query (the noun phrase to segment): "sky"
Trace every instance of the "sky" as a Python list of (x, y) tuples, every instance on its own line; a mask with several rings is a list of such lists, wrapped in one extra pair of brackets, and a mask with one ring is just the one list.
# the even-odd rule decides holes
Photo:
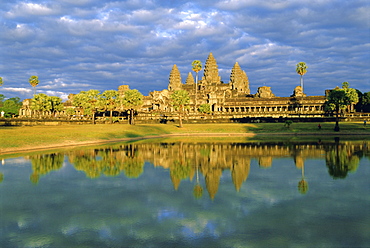
[(117, 90), (119, 85), (127, 85), (147, 96), (149, 92), (167, 89), (170, 71), (175, 63), (178, 67), (184, 84), (193, 60), (199, 60), (204, 64), (211, 51), (217, 62), (222, 82), (228, 83), (233, 65), (237, 62), (249, 77), (251, 94), (255, 94), (260, 86), (269, 86), (276, 96), (290, 96), (301, 81), (295, 70), (298, 62), (306, 62), (308, 69), (304, 77), (304, 90), (307, 95), (324, 95), (325, 89), (332, 89), (346, 81), (350, 86), (364, 92), (370, 92), (370, 0), (201, 0), (196, 1), (176, 0), (28, 0), (0, 0), (0, 75), (5, 83), (0, 88), (0, 93), (8, 97), (32, 98), (33, 91), (28, 81), (33, 74), (39, 77), (37, 92), (61, 97), (66, 101), (68, 94), (95, 89), (100, 91)]

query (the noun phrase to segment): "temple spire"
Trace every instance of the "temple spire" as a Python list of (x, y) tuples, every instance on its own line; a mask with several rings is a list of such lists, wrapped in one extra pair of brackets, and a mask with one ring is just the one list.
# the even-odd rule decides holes
[(180, 72), (176, 64), (174, 64), (172, 69), (170, 73), (169, 80), (168, 90), (171, 91), (179, 90), (182, 89), (182, 85), (181, 76)]
[(236, 90), (243, 93), (250, 94), (249, 83), (249, 81), (246, 73), (241, 68), (237, 61), (231, 71), (230, 80), (230, 85), (232, 90)]
[(191, 72), (189, 72), (187, 77), (186, 80), (185, 84), (190, 85), (194, 85), (195, 81), (194, 82), (194, 78)]
[(219, 83), (221, 80), (220, 76), (219, 76), (217, 63), (212, 53), (210, 53), (206, 61), (204, 69), (204, 75), (202, 78), (202, 84), (205, 85), (209, 85), (213, 83)]

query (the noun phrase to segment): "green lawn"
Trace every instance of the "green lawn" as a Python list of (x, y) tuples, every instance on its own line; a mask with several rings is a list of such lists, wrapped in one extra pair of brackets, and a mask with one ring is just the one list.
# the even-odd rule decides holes
[(333, 131), (334, 123), (321, 123), (322, 129), (318, 131), (317, 123), (293, 123), (289, 128), (285, 127), (283, 123), (225, 124), (184, 124), (184, 128), (180, 128), (175, 124), (144, 124), (134, 125), (122, 124), (72, 125), (50, 126), (32, 126), (10, 127), (0, 127), (0, 134), (1, 138), (0, 147), (0, 152), (9, 152), (13, 150), (42, 148), (63, 145), (76, 145), (86, 143), (101, 142), (129, 138), (135, 138), (173, 134), (185, 135), (206, 134), (210, 135), (221, 134), (240, 134), (251, 133), (258, 136), (264, 137), (284, 135), (317, 135), (324, 136), (339, 135), (370, 136), (370, 126), (364, 126), (362, 122), (340, 123), (341, 131), (337, 132)]

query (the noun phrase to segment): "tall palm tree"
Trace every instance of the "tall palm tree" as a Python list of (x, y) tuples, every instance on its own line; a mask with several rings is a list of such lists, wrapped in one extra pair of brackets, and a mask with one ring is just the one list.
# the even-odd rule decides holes
[(198, 73), (202, 68), (202, 66), (201, 61), (197, 60), (194, 60), (192, 63), (192, 70), (197, 73), (196, 74), (195, 91), (195, 112), (197, 108), (197, 96), (198, 80)]
[(39, 83), (39, 81), (38, 76), (32, 76), (29, 78), (29, 82), (32, 87), (33, 87), (34, 91), (34, 96), (36, 93), (36, 87)]
[(305, 62), (299, 62), (296, 66), (296, 72), (301, 76), (300, 79), (300, 85), (302, 89), (302, 93), (303, 91), (303, 75), (307, 72), (307, 68), (308, 68)]

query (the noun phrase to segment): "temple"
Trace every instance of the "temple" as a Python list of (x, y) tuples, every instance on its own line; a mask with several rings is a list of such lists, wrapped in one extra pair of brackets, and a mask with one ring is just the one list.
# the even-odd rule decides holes
[[(184, 83), (179, 69), (175, 63), (169, 74), (168, 88), (161, 91), (151, 91), (148, 96), (144, 96), (144, 103), (142, 107), (137, 110), (137, 120), (147, 122), (162, 122), (164, 117), (169, 120), (177, 120), (177, 113), (171, 104), (170, 95), (177, 90), (185, 90), (189, 93), (190, 99), (190, 103), (186, 115), (187, 122), (196, 122), (201, 120), (214, 122), (219, 121), (257, 121), (262, 118), (266, 119), (287, 118), (322, 118), (327, 116), (324, 110), (324, 104), (326, 100), (326, 96), (308, 96), (304, 94), (301, 85), (294, 88), (291, 96), (283, 97), (276, 97), (269, 86), (260, 86), (255, 94), (250, 93), (249, 80), (247, 74), (236, 61), (232, 68), (229, 80), (226, 84), (220, 77), (217, 62), (212, 53), (210, 53), (205, 63), (203, 73), (199, 80), (195, 80), (192, 73), (189, 71)], [(30, 99), (26, 99), (20, 112), (21, 117), (33, 116), (30, 106)], [(201, 105), (208, 105), (210, 112), (201, 114), (198, 110)], [(121, 95), (130, 88), (126, 85), (120, 85), (118, 91)], [(73, 94), (65, 104), (65, 109), (72, 108)], [(66, 116), (67, 111), (63, 111), (57, 114), (61, 117)], [(43, 113), (43, 115), (48, 115), (48, 113)]]
[(217, 62), (212, 53), (210, 53), (206, 61), (204, 68), (204, 74), (196, 85), (193, 75), (189, 72), (184, 84), (182, 83), (181, 74), (177, 66), (175, 64), (170, 72), (169, 79), (168, 89), (150, 92), (149, 96), (144, 97), (145, 103), (142, 110), (147, 113), (159, 112), (164, 113), (170, 113), (174, 111), (170, 104), (170, 94), (176, 90), (184, 90), (188, 91), (191, 99), (190, 108), (188, 115), (188, 119), (210, 118), (210, 116), (200, 116), (196, 109), (203, 104), (208, 104), (211, 109), (212, 117), (226, 119), (272, 117), (270, 118), (293, 117), (323, 117), (324, 113), (324, 104), (326, 100), (326, 96), (306, 96), (302, 91), (301, 86), (297, 86), (289, 97), (276, 97), (272, 92), (270, 87), (265, 86), (259, 87), (255, 94), (251, 94), (249, 86), (249, 80), (247, 74), (240, 66), (237, 61), (232, 68), (229, 81), (228, 83), (224, 83), (219, 75)]

